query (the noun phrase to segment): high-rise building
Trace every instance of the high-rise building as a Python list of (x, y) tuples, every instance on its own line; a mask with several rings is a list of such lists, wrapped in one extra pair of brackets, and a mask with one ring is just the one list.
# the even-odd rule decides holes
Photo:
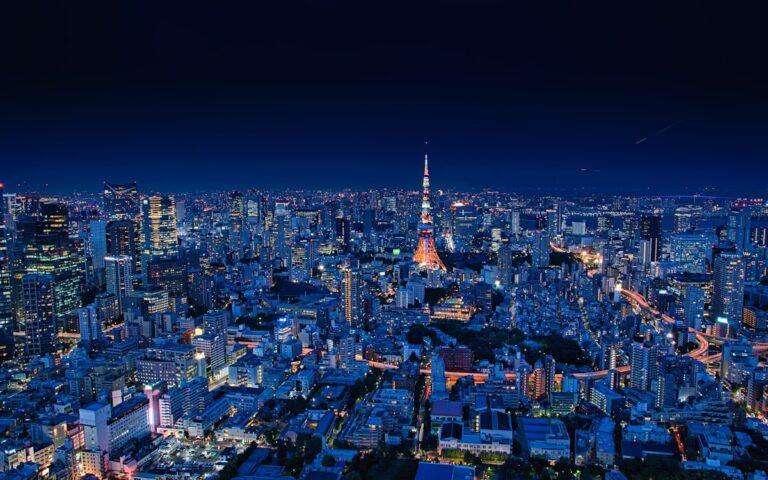
[(550, 240), (554, 238), (559, 235), (562, 231), (562, 215), (559, 206), (555, 206), (555, 208), (546, 211), (547, 229), (547, 235)]
[(439, 355), (433, 355), (431, 362), (431, 376), (432, 384), (431, 395), (430, 397), (433, 402), (436, 400), (443, 400), (448, 398), (448, 394), (446, 384), (446, 371), (444, 359)]
[(724, 251), (715, 258), (714, 267), (713, 286), (712, 305), (711, 309), (713, 317), (725, 317), (730, 322), (741, 323), (744, 298), (744, 264), (743, 257), (740, 253)]
[(684, 317), (686, 325), (699, 330), (701, 327), (704, 315), (705, 297), (705, 292), (703, 288), (696, 286), (688, 286), (685, 290), (685, 296), (683, 300), (683, 307)]
[(710, 236), (702, 233), (675, 233), (671, 238), (671, 260), (676, 264), (678, 272), (702, 273), (706, 273), (706, 266), (707, 258), (709, 258), (713, 241)]
[(511, 211), (510, 218), (510, 233), (513, 235), (519, 235), (521, 232), (521, 219), (519, 210), (516, 209)]
[(734, 244), (738, 252), (742, 253), (750, 249), (751, 212), (746, 208), (744, 209), (734, 209), (730, 211), (728, 216), (727, 235), (728, 240)]
[(643, 264), (648, 264), (659, 260), (660, 249), (662, 233), (661, 228), (661, 217), (657, 215), (642, 215), (640, 219), (641, 256)]
[(359, 269), (348, 267), (342, 268), (341, 294), (342, 320), (354, 328), (362, 319), (362, 309), (363, 305), (362, 292), (362, 275)]
[(343, 251), (348, 251), (351, 239), (351, 221), (349, 217), (341, 216), (335, 218), (335, 223), (336, 245)]
[(418, 269), (437, 270), (447, 270), (437, 252), (433, 236), (433, 227), (432, 222), (430, 189), (428, 163), (428, 157), (425, 153), (424, 161), (423, 188), (422, 192), (421, 215), (419, 227), (419, 237), (417, 246), (413, 256), (413, 260)]
[(135, 219), (139, 214), (139, 196), (136, 182), (121, 184), (117, 184), (104, 182), (104, 192), (103, 197), (105, 213), (110, 220), (117, 219)]
[(106, 230), (107, 236), (107, 255), (112, 256), (119, 256), (126, 255), (132, 257), (133, 261), (133, 272), (137, 273), (141, 272), (141, 260), (137, 222), (133, 220), (116, 220), (108, 222)]
[(551, 401), (551, 396), (554, 392), (556, 371), (556, 363), (554, 359), (551, 355), (546, 355), (544, 362), (544, 379), (545, 385), (544, 390), (544, 394), (548, 401)]
[(26, 274), (22, 279), (23, 317), (23, 328), (25, 343), (25, 355), (30, 356), (44, 356), (56, 352), (56, 310), (54, 277), (50, 275), (34, 274)]
[(647, 391), (651, 390), (653, 383), (657, 380), (658, 370), (657, 364), (658, 354), (658, 347), (655, 345), (645, 344), (634, 342), (631, 348), (630, 363), (630, 386), (638, 390)]
[(505, 246), (499, 249), (498, 256), (499, 277), (503, 287), (509, 288), (513, 282), (514, 270), (514, 252), (509, 246)]
[(118, 300), (119, 311), (123, 312), (126, 306), (126, 300), (133, 293), (132, 274), (133, 261), (130, 256), (122, 255), (117, 256), (109, 256), (105, 257), (105, 267), (106, 289), (107, 292), (116, 296)]
[(536, 232), (531, 237), (530, 253), (532, 266), (535, 268), (547, 268), (550, 264), (550, 252), (551, 254), (550, 240), (547, 234), (543, 232)]
[(100, 340), (102, 337), (102, 326), (101, 321), (96, 304), (91, 304), (89, 305), (78, 309), (79, 327), (81, 341), (85, 343), (91, 343)]
[(94, 272), (98, 278), (102, 278), (103, 272), (105, 267), (104, 262), (104, 258), (107, 254), (107, 222), (103, 220), (91, 220), (89, 225), (90, 239), (90, 251)]
[(141, 205), (142, 239), (141, 253), (142, 257), (142, 272), (145, 277), (145, 281), (148, 281), (148, 263), (154, 260), (177, 259), (179, 250), (178, 246), (175, 201), (173, 196), (155, 194), (143, 199)]
[(22, 218), (17, 224), (17, 232), (22, 252), (24, 273), (49, 274), (54, 277), (56, 310), (57, 315), (73, 313), (75, 309), (81, 306), (80, 296), (84, 288), (85, 276), (85, 264), (83, 254), (69, 241), (69, 218), (66, 204), (53, 201), (39, 201), (35, 215)]
[(10, 255), (8, 249), (8, 232), (6, 226), (6, 209), (3, 194), (4, 187), (0, 182), (0, 361), (10, 358), (14, 355), (14, 350), (13, 333), (15, 325), (14, 319), (12, 273)]
[(478, 230), (479, 221), (477, 208), (473, 205), (469, 205), (459, 202), (452, 204), (451, 211), (452, 216), (451, 221), (451, 232), (455, 243), (460, 244), (466, 244), (471, 242)]

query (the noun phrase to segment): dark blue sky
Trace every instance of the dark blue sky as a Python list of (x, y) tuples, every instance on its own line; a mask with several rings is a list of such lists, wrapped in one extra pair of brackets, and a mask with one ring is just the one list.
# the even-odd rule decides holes
[(724, 192), (765, 193), (768, 175), (767, 80), (764, 58), (765, 32), (757, 13), (714, 2), (624, 4), (620, 2), (468, 2), (427, 3), (316, 2), (170, 3), (159, 2), (31, 7), (2, 16), (0, 39), (6, 50), (0, 87), (0, 176), (11, 188), (20, 182), (35, 190), (48, 182), (52, 191), (97, 190), (102, 180), (138, 180), (142, 189), (182, 190), (260, 187), (418, 187), (423, 140), (429, 138), (435, 187), (490, 188), (516, 190), (681, 193), (715, 186)]

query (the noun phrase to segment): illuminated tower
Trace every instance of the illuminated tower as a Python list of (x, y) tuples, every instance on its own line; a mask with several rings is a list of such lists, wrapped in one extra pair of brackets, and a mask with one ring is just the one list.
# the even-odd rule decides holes
[(445, 266), (439, 257), (437, 253), (433, 236), (433, 228), (431, 214), (431, 208), (429, 182), (428, 159), (428, 155), (425, 154), (424, 161), (423, 191), (421, 220), (419, 226), (419, 240), (413, 258), (419, 269), (437, 270), (436, 269), (446, 270)]

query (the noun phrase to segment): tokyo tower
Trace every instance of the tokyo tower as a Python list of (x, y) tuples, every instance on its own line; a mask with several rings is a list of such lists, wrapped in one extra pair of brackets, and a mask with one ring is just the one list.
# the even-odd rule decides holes
[(419, 240), (413, 256), (413, 259), (419, 269), (438, 270), (436, 269), (447, 270), (437, 253), (433, 236), (433, 228), (431, 214), (428, 162), (428, 155), (425, 153), (424, 160), (423, 191), (422, 199), (421, 216), (419, 227)]

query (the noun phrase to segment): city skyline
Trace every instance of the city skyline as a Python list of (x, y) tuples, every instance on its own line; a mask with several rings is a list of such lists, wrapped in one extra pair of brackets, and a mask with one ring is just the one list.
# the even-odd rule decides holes
[(14, 3), (3, 10), (0, 32), (0, 480), (768, 480), (768, 63), (764, 62), (764, 16), (743, 5), (706, 0), (675, 2), (516, 2), (505, 0), (373, 3), (347, 0), (272, 2)]

